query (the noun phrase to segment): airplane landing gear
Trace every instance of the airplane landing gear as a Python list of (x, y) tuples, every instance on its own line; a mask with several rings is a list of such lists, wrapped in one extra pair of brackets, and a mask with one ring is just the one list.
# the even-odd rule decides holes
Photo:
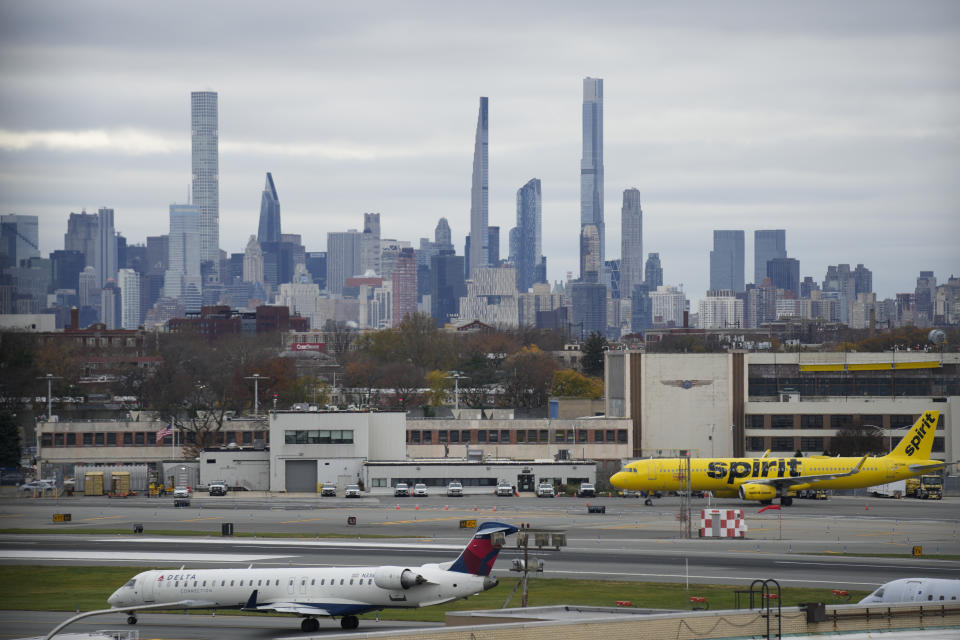
[(126, 621), (128, 625), (134, 625), (138, 623), (137, 617), (133, 614), (132, 614), (127, 617)]
[(359, 625), (359, 621), (357, 617), (352, 615), (346, 615), (341, 618), (341, 627), (345, 630), (351, 630), (356, 629)]
[(301, 623), (301, 631), (306, 632), (315, 632), (319, 630), (319, 622), (317, 619), (308, 617), (303, 619)]
[(784, 496), (780, 498), (780, 502), (781, 506), (786, 507), (792, 506), (793, 501), (793, 497)]

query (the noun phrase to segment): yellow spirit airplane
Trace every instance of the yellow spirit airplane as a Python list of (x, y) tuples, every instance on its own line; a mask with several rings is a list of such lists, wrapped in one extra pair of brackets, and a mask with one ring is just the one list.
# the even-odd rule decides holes
[[(694, 491), (710, 491), (715, 497), (736, 497), (768, 504), (778, 497), (782, 506), (790, 506), (796, 491), (808, 489), (853, 489), (888, 483), (943, 468), (948, 463), (930, 459), (939, 411), (930, 410), (922, 415), (890, 454), (882, 457), (839, 457), (817, 456), (790, 458), (767, 458), (768, 452), (761, 458), (689, 458), (690, 479), (689, 488)], [(686, 458), (654, 459), (634, 460), (610, 478), (611, 485), (621, 489), (655, 492), (664, 491), (684, 491), (688, 488), (686, 476)]]

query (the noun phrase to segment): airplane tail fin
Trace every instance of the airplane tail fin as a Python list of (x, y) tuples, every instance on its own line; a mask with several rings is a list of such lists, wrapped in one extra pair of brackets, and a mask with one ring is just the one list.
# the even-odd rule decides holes
[(451, 565), (448, 570), (482, 576), (489, 576), (502, 545), (501, 536), (509, 535), (517, 532), (518, 528), (511, 525), (492, 521), (481, 523), (466, 547), (457, 559)]
[(889, 455), (889, 457), (910, 460), (925, 460), (930, 459), (935, 432), (940, 413), (934, 409), (923, 413), (910, 430), (901, 440)]

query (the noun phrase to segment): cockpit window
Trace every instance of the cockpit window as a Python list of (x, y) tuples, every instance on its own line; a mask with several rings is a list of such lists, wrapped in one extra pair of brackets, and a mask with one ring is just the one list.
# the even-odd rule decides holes
[(874, 592), (873, 596), (878, 598), (883, 597), (884, 593), (884, 591), (883, 587), (881, 587)]
[(124, 585), (122, 586), (126, 587), (130, 587), (130, 588), (134, 587), (136, 583), (136, 579), (135, 578), (130, 580)]

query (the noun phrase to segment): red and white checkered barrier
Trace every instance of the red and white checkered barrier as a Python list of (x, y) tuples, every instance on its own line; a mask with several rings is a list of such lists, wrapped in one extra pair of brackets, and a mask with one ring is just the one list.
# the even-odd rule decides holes
[(701, 509), (700, 529), (699, 533), (700, 537), (721, 537), (740, 538), (745, 537), (747, 526), (741, 509)]

